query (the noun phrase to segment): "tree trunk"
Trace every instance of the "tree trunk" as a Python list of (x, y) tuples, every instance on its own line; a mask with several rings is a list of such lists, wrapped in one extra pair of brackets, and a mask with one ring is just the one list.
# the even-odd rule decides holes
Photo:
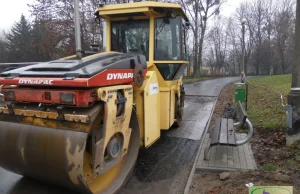
[[(193, 73), (193, 77), (197, 77), (198, 75), (198, 70), (199, 66), (197, 56), (198, 58), (198, 35), (196, 32), (194, 38), (195, 38), (194, 42), (195, 40), (194, 49), (194, 56), (193, 60), (194, 64), (193, 63), (194, 68)], [(196, 29), (198, 28), (197, 26)]]
[(256, 75), (259, 75), (259, 56), (260, 50), (258, 45), (257, 51), (256, 62)]
[(285, 59), (284, 52), (283, 48), (280, 48), (280, 59), (281, 63), (282, 73), (285, 74), (286, 72), (286, 68)]
[(296, 16), (295, 33), (295, 44), (293, 56), (293, 65), (292, 82), (292, 88), (300, 87), (300, 54), (299, 56), (300, 50), (300, 0), (297, 0)]
[(268, 56), (268, 64), (269, 62), (268, 67), (268, 71), (269, 75), (273, 74), (273, 68), (272, 59), (271, 52), (272, 54), (271, 47), (271, 34), (270, 23), (269, 21), (268, 28), (268, 49), (269, 47)]
[(199, 70), (198, 68), (198, 74), (201, 75), (202, 63), (202, 56), (203, 44), (203, 40), (201, 39), (203, 39), (201, 35), (199, 46), (198, 61), (198, 66)]
[(201, 35), (199, 45), (198, 61), (199, 65), (198, 67), (200, 67), (199, 71), (199, 75), (202, 68), (202, 57), (203, 49), (204, 37), (206, 29), (206, 19), (204, 22), (203, 28), (201, 30)]
[(197, 24), (198, 18), (198, 5), (196, 0), (196, 9), (195, 18), (196, 24), (195, 24), (194, 41), (194, 54), (193, 63), (194, 61), (193, 67), (194, 65), (193, 72), (193, 77), (197, 77), (199, 76), (198, 71), (199, 71), (198, 68), (199, 64), (198, 66), (198, 58), (197, 60), (198, 52), (198, 32), (199, 28)]

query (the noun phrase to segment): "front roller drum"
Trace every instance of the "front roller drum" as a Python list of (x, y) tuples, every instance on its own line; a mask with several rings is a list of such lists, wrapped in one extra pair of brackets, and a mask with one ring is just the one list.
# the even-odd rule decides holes
[(90, 193), (86, 185), (84, 178), (83, 165), (86, 140), (88, 135), (87, 133), (77, 132), (65, 130), (58, 130), (51, 128), (41, 127), (21, 124), (4, 122), (0, 121), (0, 166), (9, 171), (43, 181), (63, 186), (63, 187), (72, 188), (84, 193)]
[(92, 173), (91, 165), (92, 161), (92, 157), (86, 149), (88, 133), (64, 130), (35, 126), (14, 123), (4, 122), (0, 121), (0, 166), (9, 171), (35, 179), (54, 184), (84, 193), (107, 194), (116, 193), (125, 184), (132, 172), (137, 158), (139, 147), (139, 127), (137, 117), (135, 111), (132, 111), (130, 126), (132, 130), (127, 154), (123, 156), (122, 160), (116, 165), (109, 170), (102, 174), (97, 175)]

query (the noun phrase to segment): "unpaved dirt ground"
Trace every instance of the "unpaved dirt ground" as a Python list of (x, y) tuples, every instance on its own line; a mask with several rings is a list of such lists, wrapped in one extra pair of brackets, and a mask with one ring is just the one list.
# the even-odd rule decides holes
[[(247, 194), (249, 191), (245, 184), (252, 183), (256, 186), (294, 186), (294, 194), (300, 194), (300, 142), (290, 147), (285, 146), (285, 129), (265, 130), (259, 126), (254, 126), (254, 136), (250, 142), (255, 159), (259, 169), (254, 171), (233, 171), (228, 173), (230, 173), (229, 177), (224, 180), (220, 180), (220, 173), (203, 171), (196, 172), (193, 179), (190, 190), (190, 194)], [(210, 125), (210, 129), (214, 125), (215, 119), (223, 116), (226, 105), (232, 102), (234, 97), (233, 86), (233, 82), (224, 87), (219, 96), (213, 115)]]

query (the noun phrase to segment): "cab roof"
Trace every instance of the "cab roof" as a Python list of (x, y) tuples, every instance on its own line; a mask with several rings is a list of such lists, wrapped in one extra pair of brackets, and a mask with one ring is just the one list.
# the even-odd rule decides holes
[(101, 17), (105, 19), (110, 19), (126, 17), (135, 17), (133, 16), (142, 17), (146, 17), (153, 16), (157, 17), (164, 16), (170, 11), (176, 13), (176, 15), (182, 15), (185, 20), (188, 21), (188, 19), (182, 8), (180, 4), (173, 3), (155, 2), (151, 1), (147, 1), (145, 2), (138, 2), (128, 3), (116, 4), (104, 5), (99, 8), (96, 13), (97, 14)]

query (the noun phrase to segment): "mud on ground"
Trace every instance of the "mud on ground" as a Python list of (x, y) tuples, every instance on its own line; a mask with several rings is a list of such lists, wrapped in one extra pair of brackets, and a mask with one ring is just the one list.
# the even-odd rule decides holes
[[(262, 129), (262, 128), (254, 126), (254, 136), (250, 142), (252, 149), (258, 168), (258, 170), (252, 171), (231, 171), (228, 178), (224, 180), (220, 180), (220, 173), (204, 171), (196, 172), (195, 173), (190, 189), (190, 194), (247, 194), (249, 191), (245, 184), (252, 183), (256, 186), (294, 186), (294, 194), (300, 194), (300, 145), (299, 143), (288, 148), (285, 144), (285, 128), (271, 131)], [(234, 95), (233, 88), (233, 82), (222, 89), (217, 101), (209, 128), (213, 127), (213, 126), (217, 117), (222, 117), (224, 113), (224, 109), (228, 103), (233, 102)]]

